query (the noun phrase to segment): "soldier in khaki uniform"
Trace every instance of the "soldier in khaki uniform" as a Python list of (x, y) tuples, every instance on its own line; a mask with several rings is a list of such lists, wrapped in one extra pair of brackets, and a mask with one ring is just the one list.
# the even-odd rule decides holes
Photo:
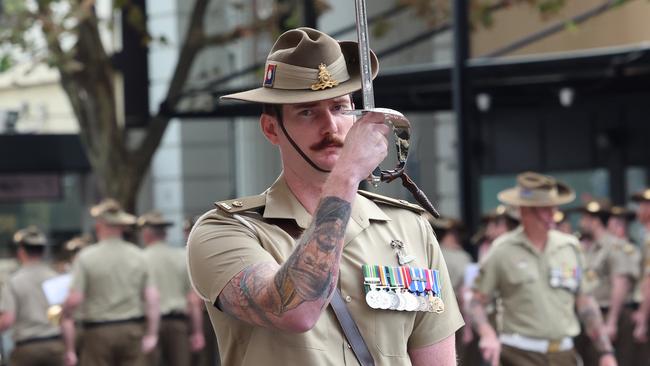
[(45, 236), (38, 228), (31, 226), (15, 233), (14, 242), (17, 246), (17, 256), (20, 263), (20, 267), (3, 286), (0, 304), (0, 332), (12, 328), (15, 347), (10, 357), (10, 366), (48, 365), (57, 366), (64, 365), (64, 353), (65, 349), (60, 326), (48, 320), (48, 310), (50, 306), (42, 287), (43, 282), (56, 276), (56, 272), (43, 261), (43, 257), (47, 243)]
[[(481, 339), (480, 345), (484, 358), (496, 366), (500, 362), (504, 366), (578, 365), (577, 356), (573, 348), (572, 338), (580, 332), (579, 317), (582, 321), (601, 355), (599, 362), (601, 366), (616, 365), (612, 347), (606, 332), (599, 309), (593, 298), (584, 292), (584, 260), (576, 238), (552, 229), (555, 206), (572, 202), (576, 195), (569, 187), (551, 177), (527, 171), (517, 176), (517, 186), (499, 193), (498, 197), (501, 202), (519, 207), (522, 226), (498, 238), (482, 262), (479, 276), (476, 281), (470, 306), (472, 322)], [(503, 306), (502, 333), (498, 336), (485, 315), (484, 307), (492, 296), (500, 297)]]
[(185, 247), (172, 247), (165, 242), (167, 234), (165, 229), (173, 224), (164, 219), (160, 213), (153, 211), (139, 217), (137, 222), (145, 248), (144, 251), (160, 295), (160, 309), (161, 319), (157, 349), (149, 355), (150, 365), (181, 366), (189, 366), (191, 353), (201, 350), (205, 343), (203, 335), (201, 302), (193, 295), (187, 272), (187, 261)]
[(634, 211), (622, 206), (612, 206), (609, 211), (610, 215), (607, 224), (607, 230), (612, 234), (628, 242), (631, 242), (628, 231), (629, 224), (633, 221), (637, 214)]
[[(439, 240), (441, 251), (445, 260), (449, 272), (449, 276), (461, 310), (463, 309), (463, 294), (466, 290), (464, 286), (465, 272), (467, 266), (472, 262), (472, 258), (464, 249), (462, 245), (462, 239), (463, 225), (459, 220), (443, 217), (436, 219), (429, 215), (427, 215), (430, 223), (433, 228), (436, 235)], [(471, 329), (466, 326), (456, 334), (456, 347), (459, 357), (463, 358), (465, 354), (465, 345), (472, 340)]]
[[(73, 266), (73, 278), (70, 293), (64, 304), (64, 318), (71, 318), (75, 309), (80, 308), (80, 316), (84, 330), (84, 341), (80, 358), (82, 365), (102, 366), (117, 365), (143, 365), (145, 354), (156, 348), (159, 318), (158, 303), (158, 294), (143, 251), (134, 244), (123, 241), (122, 236), (126, 226), (134, 225), (136, 221), (135, 217), (123, 211), (115, 200), (107, 199), (90, 209), (91, 216), (96, 219), (95, 229), (99, 242), (84, 249), (79, 254)], [(74, 348), (68, 348), (67, 353), (74, 353)]]
[[(637, 219), (645, 230), (645, 235), (642, 244), (643, 251), (642, 268), (642, 278), (640, 286), (641, 297), (641, 301), (639, 309), (634, 315), (635, 327), (634, 334), (635, 338), (638, 342), (643, 344), (644, 348), (648, 349), (648, 323), (650, 316), (650, 188), (648, 188), (631, 196), (632, 200), (638, 203)], [(648, 358), (644, 359), (647, 363)]]
[[(377, 365), (449, 365), (455, 363), (454, 334), (463, 324), (440, 248), (421, 208), (405, 201), (357, 191), (357, 187), (387, 155), (387, 127), (382, 113), (370, 112), (356, 120), (345, 111), (354, 109), (349, 94), (360, 88), (357, 42), (339, 42), (313, 28), (298, 28), (282, 33), (269, 54), (263, 87), (226, 97), (264, 104), (260, 122), (265, 137), (280, 149), (284, 172), (271, 187), (261, 195), (217, 203), (217, 208), (203, 215), (190, 234), (188, 249), (190, 276), (197, 291), (205, 300), (217, 335), (222, 365), (358, 365), (357, 360), (328, 304), (338, 290)], [(375, 310), (365, 301), (363, 265), (397, 266), (406, 261), (410, 267), (439, 269), (444, 310), (440, 313)], [(377, 61), (373, 55), (373, 70), (376, 75)]]
[[(610, 218), (611, 206), (604, 200), (591, 200), (578, 209), (581, 213), (580, 226), (581, 231), (593, 239), (585, 242), (584, 253), (586, 262), (585, 273), (589, 291), (593, 296), (601, 309), (609, 337), (613, 340), (617, 353), (618, 363), (622, 365), (632, 365), (635, 360), (634, 355), (635, 346), (632, 337), (633, 288), (639, 277), (640, 255), (636, 247), (607, 231), (606, 224)], [(578, 347), (586, 364), (595, 364), (598, 359), (597, 352), (591, 344), (583, 341), (583, 347)], [(581, 337), (586, 340), (586, 334)]]

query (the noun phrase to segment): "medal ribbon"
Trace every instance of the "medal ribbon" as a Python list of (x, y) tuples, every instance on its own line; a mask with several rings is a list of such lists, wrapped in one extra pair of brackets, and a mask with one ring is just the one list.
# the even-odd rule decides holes
[(396, 274), (397, 284), (400, 289), (404, 288), (404, 282), (401, 269), (400, 267), (393, 267), (393, 272)]
[(435, 292), (437, 297), (442, 298), (441, 293), (440, 275), (438, 270), (432, 270), (434, 282), (434, 290)]
[(404, 287), (405, 289), (409, 289), (411, 284), (410, 273), (409, 269), (405, 266), (401, 266), (403, 267), (400, 267), (400, 271), (402, 274), (404, 281)]
[(423, 276), (421, 274), (423, 269), (419, 268), (410, 267), (411, 281), (411, 286), (409, 287), (413, 293), (418, 292), (423, 292), (424, 288)]
[(430, 269), (425, 269), (426, 281), (426, 286), (425, 288), (427, 292), (428, 292), (432, 291), (433, 283), (432, 273)]
[(377, 266), (379, 265), (375, 266), (376, 270), (378, 273), (378, 277), (380, 278), (381, 284), (382, 286), (387, 287), (388, 285), (386, 278), (386, 275), (384, 271), (383, 266)]

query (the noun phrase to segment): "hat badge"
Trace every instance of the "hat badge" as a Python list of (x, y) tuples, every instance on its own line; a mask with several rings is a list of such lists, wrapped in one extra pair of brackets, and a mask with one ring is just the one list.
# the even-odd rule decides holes
[(318, 82), (311, 85), (311, 89), (315, 91), (333, 87), (338, 85), (339, 83), (337, 80), (333, 79), (331, 74), (324, 63), (319, 64), (318, 78)]

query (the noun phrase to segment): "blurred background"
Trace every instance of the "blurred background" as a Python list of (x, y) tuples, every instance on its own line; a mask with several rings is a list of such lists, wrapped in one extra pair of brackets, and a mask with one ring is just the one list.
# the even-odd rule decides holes
[[(218, 96), (261, 84), (264, 61), (274, 39), (285, 29), (303, 25), (319, 28), (339, 39), (356, 40), (354, 5), (351, 0), (159, 0), (35, 1), (1, 0), (0, 42), (0, 256), (8, 256), (12, 232), (31, 223), (47, 231), (54, 245), (92, 227), (86, 208), (109, 195), (137, 214), (155, 208), (178, 224), (170, 229), (169, 241), (183, 246), (182, 219), (210, 210), (214, 201), (260, 193), (280, 174), (279, 156), (259, 131), (257, 106), (219, 102)], [(629, 195), (648, 185), (650, 162), (650, 102), (650, 1), (557, 0), (497, 1), (369, 0), (370, 45), (380, 58), (380, 71), (375, 83), (376, 106), (401, 110), (414, 125), (407, 171), (445, 216), (463, 219), (471, 231), (477, 228), (481, 215), (497, 206), (496, 192), (513, 185), (515, 174), (529, 169), (551, 174), (574, 186), (580, 198), (574, 206), (591, 197), (609, 197), (614, 203), (627, 205)], [(380, 186), (376, 191), (399, 198), (411, 199), (399, 183)]]

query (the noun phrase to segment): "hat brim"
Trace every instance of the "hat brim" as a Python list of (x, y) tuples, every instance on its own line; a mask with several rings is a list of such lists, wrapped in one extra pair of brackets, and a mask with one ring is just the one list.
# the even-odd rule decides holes
[[(361, 78), (359, 64), (359, 58), (358, 43), (353, 41), (338, 41), (345, 58), (348, 72), (350, 79), (340, 83), (337, 86), (317, 91), (307, 90), (291, 90), (262, 87), (246, 91), (221, 96), (220, 99), (273, 104), (290, 104), (314, 102), (338, 97), (352, 93), (361, 89)], [(371, 50), (371, 60), (373, 79), (378, 75), (378, 60), (375, 54)]]
[(123, 226), (130, 226), (136, 224), (136, 217), (132, 215), (125, 212), (120, 212), (113, 214), (106, 214), (97, 216), (96, 218), (105, 222), (110, 225)]
[(497, 197), (500, 202), (514, 206), (521, 207), (549, 207), (563, 205), (572, 202), (575, 198), (575, 192), (567, 185), (561, 182), (557, 182), (558, 195), (552, 199), (540, 200), (526, 199), (521, 197), (519, 188), (515, 187), (504, 190), (498, 193)]

